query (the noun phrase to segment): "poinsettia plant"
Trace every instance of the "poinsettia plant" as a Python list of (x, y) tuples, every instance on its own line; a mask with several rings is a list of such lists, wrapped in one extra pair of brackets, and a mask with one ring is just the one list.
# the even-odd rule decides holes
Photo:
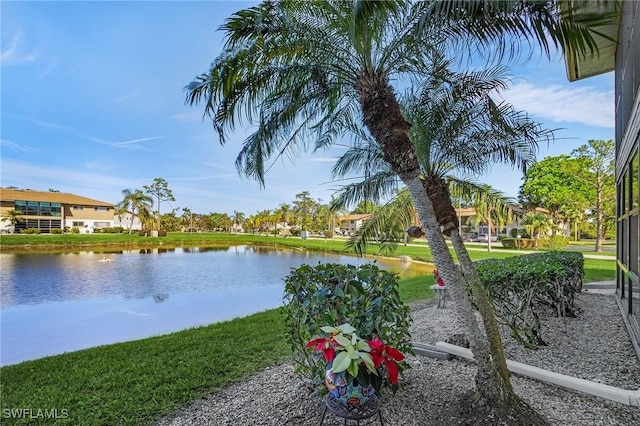
[(308, 342), (306, 347), (322, 353), (327, 366), (330, 362), (333, 373), (346, 372), (349, 379), (355, 379), (362, 385), (372, 385), (378, 394), (385, 379), (389, 381), (395, 390), (398, 384), (398, 378), (400, 369), (398, 363), (404, 360), (405, 356), (397, 349), (385, 344), (378, 337), (367, 340), (357, 335), (357, 330), (348, 323), (336, 327), (326, 326), (320, 328), (326, 335), (315, 338)]

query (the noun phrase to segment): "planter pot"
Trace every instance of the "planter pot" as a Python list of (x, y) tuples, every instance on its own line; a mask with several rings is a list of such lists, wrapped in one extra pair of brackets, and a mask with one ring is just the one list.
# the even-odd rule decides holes
[(347, 381), (346, 376), (346, 372), (334, 373), (330, 365), (326, 368), (325, 379), (325, 384), (329, 393), (330, 393), (341, 403), (351, 405), (360, 405), (366, 403), (374, 394), (374, 388), (370, 385), (362, 386), (355, 380), (351, 380)]

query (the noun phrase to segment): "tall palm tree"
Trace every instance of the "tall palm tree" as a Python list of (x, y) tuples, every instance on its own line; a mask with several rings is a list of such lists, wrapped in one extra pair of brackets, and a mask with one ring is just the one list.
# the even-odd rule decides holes
[[(460, 196), (470, 196), (496, 208), (500, 208), (510, 202), (494, 190), (460, 178), (456, 174), (477, 175), (483, 173), (493, 163), (506, 162), (522, 169), (534, 161), (538, 140), (552, 138), (552, 133), (526, 117), (524, 113), (515, 110), (508, 104), (494, 102), (490, 95), (497, 89), (504, 88), (504, 69), (498, 67), (478, 72), (456, 73), (448, 71), (449, 63), (440, 57), (433, 60), (436, 72), (419, 85), (418, 93), (409, 93), (403, 100), (402, 110), (411, 127), (408, 133), (414, 146), (423, 186), (434, 206), (437, 222), (449, 237), (462, 266), (466, 280), (473, 289), (474, 297), (486, 299), (480, 306), (492, 353), (500, 352), (502, 344), (487, 295), (481, 285), (461, 237), (456, 212), (450, 197), (450, 187), (455, 187)], [(360, 144), (354, 145), (334, 166), (334, 177), (338, 178), (363, 168), (363, 151), (368, 151), (367, 158), (373, 158), (375, 172), (361, 183), (346, 186), (338, 198), (338, 204), (355, 203), (364, 199), (365, 193), (374, 199), (387, 197), (394, 189), (394, 173), (385, 161), (379, 144), (356, 130)], [(401, 227), (410, 214), (389, 214), (385, 211), (376, 221), (370, 221), (350, 243), (358, 252), (373, 235), (382, 232), (380, 226)], [(501, 371), (505, 386), (509, 386), (508, 371)], [(395, 243), (394, 239), (383, 242), (383, 248), (392, 247)], [(387, 206), (395, 210), (399, 204), (393, 203)]]
[(131, 220), (129, 226), (129, 233), (131, 235), (134, 218), (137, 217), (144, 223), (143, 219), (150, 215), (150, 211), (154, 200), (139, 189), (132, 190), (130, 189), (124, 189), (122, 192), (123, 196), (123, 200), (118, 203), (116, 207), (116, 211), (125, 211), (131, 214)]
[[(501, 411), (503, 418), (510, 409), (520, 417), (524, 406), (512, 391), (501, 344), (490, 348), (478, 329), (460, 274), (446, 246), (433, 205), (423, 181), (417, 155), (409, 137), (410, 124), (403, 115), (392, 82), (428, 75), (433, 71), (433, 47), (451, 40), (479, 40), (482, 45), (498, 46), (500, 54), (509, 48), (514, 35), (540, 44), (548, 51), (548, 41), (563, 48), (581, 48), (583, 52), (594, 45), (588, 27), (582, 22), (568, 27), (560, 22), (557, 9), (548, 3), (522, 1), (504, 2), (474, 1), (429, 1), (413, 3), (405, 1), (342, 1), (302, 2), (285, 0), (280, 2), (267, 1), (257, 6), (234, 14), (221, 28), (226, 34), (225, 49), (214, 61), (210, 69), (187, 86), (187, 102), (192, 104), (204, 102), (205, 115), (211, 118), (222, 143), (227, 142), (227, 134), (246, 118), (257, 125), (255, 130), (244, 142), (235, 164), (239, 171), (264, 185), (265, 161), (285, 155), (293, 155), (310, 140), (315, 140), (316, 149), (328, 146), (361, 120), (380, 148), (384, 159), (407, 187), (426, 232), (435, 262), (445, 280), (451, 283), (451, 294), (461, 308), (472, 342), (472, 350), (478, 362), (477, 388), (486, 405)], [(478, 300), (482, 295), (477, 276), (465, 276), (471, 283), (478, 305), (490, 306), (488, 300)], [(497, 334), (497, 327), (485, 324), (489, 336)], [(481, 309), (482, 317), (493, 315)]]

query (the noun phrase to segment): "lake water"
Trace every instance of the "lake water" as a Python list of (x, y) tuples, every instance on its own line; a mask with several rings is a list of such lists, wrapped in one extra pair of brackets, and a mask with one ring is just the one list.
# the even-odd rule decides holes
[[(0, 254), (0, 365), (14, 364), (22, 361), (105, 344), (142, 338), (226, 320), (281, 306), (284, 286), (283, 279), (294, 268), (304, 264), (315, 265), (319, 262), (348, 263), (356, 265), (367, 263), (366, 259), (296, 250), (278, 250), (248, 246), (236, 246), (228, 248), (189, 248), (132, 250), (109, 253), (87, 252), (56, 254)], [(378, 261), (379, 267), (393, 270), (403, 276), (419, 273), (428, 273), (428, 269), (405, 263)]]

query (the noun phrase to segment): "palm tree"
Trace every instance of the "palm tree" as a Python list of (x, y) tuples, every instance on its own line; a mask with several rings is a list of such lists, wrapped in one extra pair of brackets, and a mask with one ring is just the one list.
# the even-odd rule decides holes
[(138, 217), (143, 224), (146, 222), (142, 219), (150, 215), (150, 211), (154, 200), (139, 189), (132, 190), (130, 189), (124, 189), (122, 192), (124, 199), (117, 204), (116, 209), (119, 212), (127, 212), (131, 214), (131, 220), (129, 226), (129, 233), (131, 235), (134, 218)]
[(237, 211), (233, 211), (233, 224), (235, 229), (236, 227), (236, 230), (244, 224), (245, 218), (245, 214), (241, 212)]
[(533, 237), (536, 251), (538, 247), (538, 241), (540, 237), (543, 233), (547, 233), (554, 226), (551, 218), (547, 214), (540, 212), (531, 212), (524, 215), (521, 223), (525, 228), (529, 234)]
[(8, 221), (11, 226), (11, 233), (15, 233), (15, 228), (18, 223), (24, 222), (24, 219), (22, 215), (22, 211), (12, 209), (5, 212), (0, 220), (1, 221)]
[[(433, 72), (433, 47), (456, 39), (467, 41), (477, 38), (481, 45), (497, 46), (500, 54), (509, 49), (514, 35), (541, 44), (547, 52), (550, 44), (586, 52), (595, 45), (584, 22), (568, 26), (559, 21), (558, 9), (548, 3), (520, 1), (500, 2), (475, 1), (408, 2), (386, 1), (266, 2), (235, 14), (220, 28), (226, 32), (225, 50), (214, 61), (210, 69), (187, 86), (187, 103), (204, 102), (206, 116), (210, 117), (222, 143), (244, 117), (257, 124), (256, 129), (244, 142), (236, 161), (239, 172), (256, 179), (264, 186), (265, 160), (293, 154), (312, 139), (317, 149), (328, 146), (361, 120), (380, 148), (384, 159), (407, 187), (426, 233), (436, 264), (445, 280), (451, 284), (451, 294), (461, 308), (472, 342), (472, 350), (478, 362), (477, 388), (486, 405), (499, 411), (500, 417), (507, 418), (510, 411), (520, 418), (524, 406), (512, 391), (501, 344), (490, 349), (478, 329), (460, 274), (446, 246), (432, 202), (423, 183), (417, 155), (409, 137), (410, 124), (403, 115), (391, 82), (429, 75)], [(465, 276), (472, 286), (477, 304), (489, 306), (489, 312), (481, 310), (483, 317), (493, 316), (488, 301), (483, 299), (477, 276)], [(497, 334), (497, 326), (487, 332), (491, 336)], [(533, 424), (536, 415), (529, 414)]]
[[(447, 71), (448, 62), (438, 59), (435, 63), (438, 74), (432, 76), (420, 86), (420, 92), (404, 97), (403, 114), (411, 124), (409, 135), (414, 145), (425, 189), (436, 208), (435, 214), (438, 223), (449, 236), (463, 269), (466, 281), (472, 286), (475, 299), (486, 297), (483, 316), (493, 353), (499, 352), (502, 345), (496, 325), (492, 323), (493, 315), (488, 297), (481, 285), (461, 237), (456, 212), (450, 197), (450, 188), (454, 188), (460, 196), (471, 197), (494, 209), (501, 208), (511, 202), (496, 191), (457, 177), (455, 173), (477, 175), (485, 171), (491, 163), (506, 162), (523, 169), (534, 161), (538, 139), (548, 139), (553, 135), (507, 104), (496, 104), (489, 95), (497, 88), (504, 88), (503, 77), (504, 69), (496, 68), (483, 71), (460, 74)], [(388, 164), (384, 163), (380, 145), (360, 132), (357, 139), (363, 142), (355, 145), (334, 166), (334, 178), (338, 178), (363, 168), (363, 151), (368, 151), (367, 158), (373, 159), (375, 173), (363, 182), (346, 186), (338, 199), (340, 205), (362, 201), (367, 193), (373, 200), (387, 197), (395, 190), (394, 175)], [(385, 211), (378, 219), (367, 224), (350, 244), (359, 251), (374, 234), (384, 233), (389, 226), (400, 227), (410, 219), (410, 212), (389, 214)], [(383, 241), (383, 248), (394, 246), (396, 240)], [(397, 211), (398, 203), (390, 203), (387, 207)], [(504, 371), (503, 379), (508, 387), (508, 371)], [(399, 201), (407, 207), (407, 197)]]
[(491, 253), (491, 240), (492, 232), (497, 235), (500, 224), (508, 221), (510, 217), (510, 205), (515, 204), (515, 200), (498, 191), (495, 190), (487, 185), (477, 195), (474, 199), (474, 207), (476, 211), (475, 220), (479, 223), (483, 222), (487, 224), (487, 234), (488, 240), (487, 251)]
[(290, 223), (293, 217), (293, 213), (292, 209), (290, 205), (286, 203), (282, 203), (279, 207), (275, 212), (277, 216), (277, 220), (283, 224), (283, 227), (290, 226)]

